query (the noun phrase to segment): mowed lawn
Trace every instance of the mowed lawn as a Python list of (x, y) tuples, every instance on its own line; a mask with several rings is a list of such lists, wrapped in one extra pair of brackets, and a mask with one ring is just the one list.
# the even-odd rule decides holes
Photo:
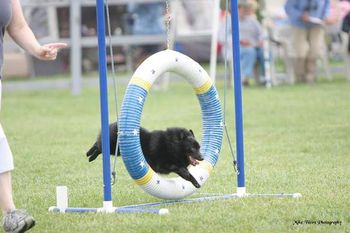
[[(63, 184), (69, 188), (69, 207), (102, 207), (103, 193), (101, 156), (92, 163), (88, 163), (85, 153), (95, 140), (100, 127), (100, 120), (98, 87), (85, 89), (80, 96), (72, 96), (69, 91), (53, 91), (3, 92), (1, 119), (15, 158), (16, 169), (13, 173), (13, 187), (17, 207), (27, 209), (36, 218), (37, 224), (31, 232), (45, 233), (150, 232), (277, 232), (350, 232), (350, 83), (340, 78), (330, 82), (322, 81), (312, 85), (280, 86), (268, 89), (255, 86), (243, 89), (246, 185), (248, 193), (302, 193), (301, 199), (285, 198), (245, 198), (166, 206), (171, 211), (169, 215), (161, 216), (153, 214), (63, 214), (47, 212), (49, 207), (55, 205), (55, 187)], [(162, 129), (172, 126), (179, 126), (193, 129), (197, 137), (201, 139), (201, 115), (199, 105), (193, 90), (186, 81), (172, 82), (168, 91), (151, 91), (147, 98), (141, 124), (148, 129)], [(210, 193), (230, 194), (236, 192), (236, 178), (232, 165), (232, 158), (225, 136), (219, 160), (208, 181), (193, 197), (200, 197)], [(117, 161), (117, 184), (112, 187), (113, 203), (117, 206), (160, 201), (143, 192), (128, 175), (120, 157)], [(226, 120), (232, 142), (235, 148), (235, 131), (233, 95), (231, 89), (227, 94)], [(116, 118), (112, 91), (110, 91), (110, 122)], [(118, 88), (120, 108), (125, 86)], [(218, 82), (218, 89), (223, 102), (223, 82)], [(328, 221), (338, 221), (337, 225), (324, 224)]]

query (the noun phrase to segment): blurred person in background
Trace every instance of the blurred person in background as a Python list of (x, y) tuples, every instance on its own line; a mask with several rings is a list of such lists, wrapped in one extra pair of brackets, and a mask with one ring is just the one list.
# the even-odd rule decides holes
[[(128, 12), (131, 18), (132, 19), (128, 20), (131, 34), (138, 35), (155, 35), (164, 34), (166, 30), (164, 20), (165, 6), (165, 2), (159, 2), (157, 3), (132, 3), (128, 4)], [(164, 44), (149, 44), (147, 45), (142, 45), (137, 47), (136, 50), (135, 66), (137, 67), (148, 57), (164, 48)]]
[[(240, 43), (240, 56), (242, 77), (242, 81), (244, 86), (248, 86), (251, 80), (254, 76), (254, 68), (258, 58), (258, 53), (262, 53), (263, 41), (263, 36), (262, 29), (261, 25), (257, 19), (255, 13), (256, 7), (256, 2), (251, 0), (247, 1), (242, 0), (238, 2), (239, 23)], [(259, 80), (256, 81), (259, 83)]]
[[(241, 74), (242, 82), (244, 86), (248, 86), (250, 83), (250, 79), (254, 78), (254, 68), (257, 61), (258, 56), (258, 52), (262, 52), (263, 44), (263, 36), (262, 29), (261, 25), (257, 19), (255, 12), (257, 6), (255, 1), (251, 0), (239, 0), (238, 3), (239, 25), (240, 41), (240, 56)], [(225, 22), (223, 22), (219, 32), (219, 40), (222, 45), (222, 50), (227, 50), (228, 54), (228, 58), (231, 63), (232, 59), (232, 37), (231, 39), (232, 31), (230, 15), (227, 21), (228, 25), (228, 30), (227, 32), (229, 36), (225, 46)], [(261, 82), (260, 80), (256, 80), (257, 84)], [(222, 52), (223, 55), (226, 52)], [(263, 75), (259, 75), (257, 76), (264, 76)], [(260, 79), (264, 79), (263, 77)]]
[[(1, 73), (3, 65), (3, 38), (6, 30), (16, 43), (30, 54), (41, 60), (55, 60), (59, 49), (66, 47), (66, 44), (59, 43), (55, 43), (43, 45), (39, 44), (32, 31), (29, 27), (24, 17), (19, 0), (1, 0), (0, 3), (0, 105), (1, 103)], [(0, 207), (3, 212), (4, 217), (3, 222), (3, 228), (5, 232), (25, 232), (34, 226), (35, 222), (33, 218), (23, 210), (16, 209), (14, 202), (12, 193), (11, 172), (14, 168), (13, 157), (7, 140), (5, 134), (1, 125), (0, 126)]]
[(330, 18), (330, 0), (326, 0), (322, 1), (318, 0), (310, 0), (306, 1), (296, 0), (287, 0), (285, 6), (285, 10), (288, 16), (291, 27), (291, 45), (292, 51), (290, 51), (293, 62), (293, 65), (296, 82), (304, 82), (313, 83), (316, 78), (316, 65), (317, 59), (321, 57), (324, 52), (325, 46), (325, 37), (324, 24), (330, 24), (334, 23), (334, 19)]

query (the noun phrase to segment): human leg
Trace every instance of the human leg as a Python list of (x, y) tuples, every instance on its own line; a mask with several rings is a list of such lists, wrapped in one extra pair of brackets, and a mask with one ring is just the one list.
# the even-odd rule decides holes
[(307, 58), (306, 63), (306, 82), (311, 83), (315, 82), (316, 78), (316, 73), (317, 59), (310, 57), (311, 58)]
[[(11, 151), (1, 124), (0, 125), (0, 207), (4, 214), (5, 213), (12, 210), (16, 208), (13, 201), (12, 192), (11, 175), (10, 171), (14, 169), (13, 158), (12, 153)], [(0, 110), (1, 108), (2, 84), (0, 79)]]
[(305, 63), (308, 52), (310, 47), (309, 48), (308, 37), (308, 30), (295, 27), (291, 27), (291, 45), (289, 53), (292, 59), (294, 74), (296, 83), (297, 82), (305, 82), (306, 80), (306, 67)]
[(12, 154), (10, 148), (3, 130), (1, 124), (0, 125), (0, 207), (3, 212), (6, 212), (15, 209), (15, 207), (12, 196), (11, 174), (10, 172), (14, 167)]
[(240, 56), (241, 68), (242, 80), (244, 84), (247, 84), (249, 78), (253, 77), (254, 67), (256, 60), (256, 52), (255, 48), (251, 47), (241, 47), (240, 50)]
[(13, 161), (11, 152), (5, 136), (2, 129), (0, 124), (0, 132), (2, 136), (0, 140), (0, 207), (3, 213), (3, 228), (6, 233), (9, 232), (13, 233), (20, 232), (24, 232), (28, 230), (34, 226), (35, 222), (32, 216), (28, 215), (24, 210), (20, 210), (16, 209), (13, 199), (12, 191), (11, 172), (13, 168)]
[[(6, 233), (10, 232), (13, 233), (20, 232), (24, 232), (28, 230), (33, 227), (35, 223), (34, 219), (23, 210), (17, 210), (14, 203), (13, 198), (12, 191), (11, 172), (14, 168), (12, 152), (11, 151), (4, 132), (0, 123), (0, 207), (3, 213), (3, 228)], [(0, 81), (0, 105), (1, 103), (1, 79)]]
[(305, 63), (306, 59), (304, 58), (298, 57), (300, 58), (293, 58), (293, 62), (294, 78), (297, 83), (304, 82), (306, 81), (306, 77), (305, 73), (306, 67)]
[(257, 57), (258, 58), (256, 58), (259, 65), (258, 69), (259, 68), (258, 83), (263, 83), (267, 80), (265, 80), (266, 73), (265, 68), (265, 64), (264, 49), (260, 47), (258, 47), (257, 49), (256, 47)]
[(325, 50), (324, 31), (323, 27), (319, 26), (312, 28), (309, 31), (309, 40), (310, 48), (306, 61), (306, 81), (310, 83), (314, 82), (316, 78), (316, 73), (317, 59), (322, 57), (323, 55), (324, 57)]
[(15, 206), (13, 200), (12, 194), (11, 175), (10, 171), (8, 171), (0, 174), (0, 207), (4, 214), (10, 211), (15, 209)]

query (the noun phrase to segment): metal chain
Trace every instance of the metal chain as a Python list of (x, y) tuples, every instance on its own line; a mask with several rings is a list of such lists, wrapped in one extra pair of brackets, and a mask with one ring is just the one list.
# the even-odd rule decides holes
[(167, 41), (167, 49), (170, 49), (171, 41), (170, 36), (171, 38), (170, 33), (170, 23), (172, 19), (171, 13), (170, 10), (170, 5), (168, 1), (166, 1), (166, 25)]
[[(238, 176), (239, 174), (239, 170), (237, 166), (237, 161), (232, 145), (230, 137), (228, 131), (226, 121), (226, 111), (227, 107), (226, 106), (227, 93), (227, 89), (228, 71), (227, 73), (228, 67), (228, 52), (226, 48), (224, 51), (224, 112), (223, 116), (224, 126), (226, 136), (229, 146), (230, 151), (233, 159), (233, 166), (235, 171)], [(228, 0), (226, 0), (225, 4), (226, 4), (225, 26), (225, 34), (224, 43), (227, 48), (229, 43), (228, 38), (228, 15), (227, 15), (229, 11), (228, 6), (229, 5)]]
[[(110, 20), (109, 9), (109, 4), (108, 0), (105, 0), (106, 15), (107, 25), (108, 35), (109, 51), (111, 59), (112, 81), (113, 80), (114, 99), (116, 116), (116, 120), (118, 123), (118, 114), (119, 116), (118, 109), (118, 98), (116, 76), (116, 72), (115, 65), (113, 48), (112, 41), (112, 37)], [(119, 136), (116, 143), (115, 154), (115, 156), (113, 165), (112, 174), (113, 182), (112, 180), (112, 185), (114, 185), (116, 181), (116, 170), (117, 160), (117, 156), (119, 145)]]

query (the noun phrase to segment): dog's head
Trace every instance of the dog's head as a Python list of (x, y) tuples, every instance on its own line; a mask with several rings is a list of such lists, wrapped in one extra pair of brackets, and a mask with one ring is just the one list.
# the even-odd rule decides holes
[(183, 128), (175, 128), (174, 131), (176, 138), (175, 142), (177, 151), (177, 156), (187, 165), (191, 164), (192, 165), (196, 165), (200, 162), (197, 161), (202, 161), (203, 159), (202, 155), (200, 152), (200, 145), (197, 141), (192, 130), (188, 130)]
[(184, 135), (183, 142), (185, 154), (188, 159), (190, 164), (195, 165), (199, 164), (198, 163), (198, 161), (202, 161), (203, 159), (202, 155), (200, 152), (200, 145), (197, 141), (192, 130), (190, 130), (192, 129), (188, 130), (186, 134)]

